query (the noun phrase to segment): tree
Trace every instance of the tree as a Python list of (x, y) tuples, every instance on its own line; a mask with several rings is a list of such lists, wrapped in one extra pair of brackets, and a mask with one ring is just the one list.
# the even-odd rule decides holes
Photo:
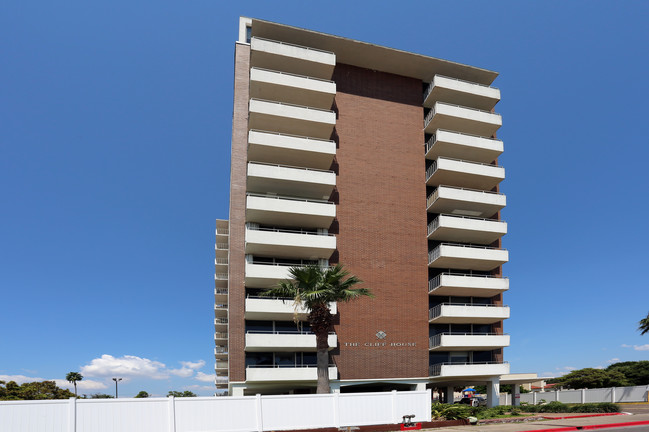
[(178, 391), (169, 391), (167, 396), (182, 397), (197, 397), (197, 395), (190, 391), (186, 390), (182, 392)]
[(557, 379), (560, 384), (568, 388), (574, 389), (591, 388), (603, 388), (617, 386), (625, 386), (629, 384), (624, 374), (617, 370), (609, 370), (590, 368), (585, 368), (583, 369), (575, 370), (564, 376)]
[(90, 397), (92, 399), (110, 399), (114, 398), (114, 396), (102, 393), (91, 394)]
[(5, 382), (0, 380), (0, 400), (34, 400), (57, 399), (66, 399), (75, 396), (73, 393), (66, 389), (59, 388), (54, 381), (30, 382), (19, 385), (14, 381)]
[(649, 312), (646, 317), (640, 320), (638, 324), (639, 324), (638, 330), (642, 333), (640, 334), (643, 335), (649, 332)]
[(356, 285), (363, 282), (355, 276), (350, 275), (340, 263), (332, 267), (323, 268), (317, 265), (311, 265), (290, 268), (289, 272), (293, 280), (283, 281), (263, 293), (264, 296), (268, 296), (293, 299), (295, 308), (304, 307), (308, 312), (308, 320), (312, 332), (316, 335), (317, 351), (317, 393), (330, 393), (330, 388), (328, 372), (329, 360), (328, 334), (332, 328), (333, 318), (329, 306), (330, 302), (346, 302), (357, 299), (362, 296), (372, 297), (370, 290), (363, 288), (352, 289)]
[(82, 380), (83, 376), (78, 372), (69, 372), (66, 376), (66, 380), (71, 383), (73, 383), (75, 391), (75, 396), (77, 396), (77, 382)]
[(135, 397), (136, 398), (148, 398), (149, 396), (148, 392), (144, 391), (140, 391)]
[(649, 360), (643, 360), (641, 361), (632, 361), (615, 363), (607, 367), (606, 371), (618, 371), (623, 374), (629, 383), (629, 385), (637, 386), (649, 384)]

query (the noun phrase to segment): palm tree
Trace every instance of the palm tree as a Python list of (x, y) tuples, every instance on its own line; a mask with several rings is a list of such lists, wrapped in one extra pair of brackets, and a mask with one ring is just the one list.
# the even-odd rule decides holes
[(363, 282), (355, 276), (349, 274), (342, 265), (338, 264), (332, 267), (321, 267), (317, 265), (309, 265), (290, 268), (289, 272), (293, 280), (286, 280), (281, 282), (263, 293), (262, 295), (283, 298), (293, 298), (296, 311), (300, 307), (304, 307), (308, 312), (308, 320), (311, 330), (316, 335), (317, 351), (317, 393), (330, 393), (330, 388), (328, 370), (329, 363), (328, 344), (328, 334), (332, 327), (333, 319), (329, 306), (330, 302), (347, 302), (363, 296), (373, 296), (369, 289), (352, 287)]
[(78, 372), (69, 372), (66, 376), (66, 380), (70, 382), (71, 383), (73, 383), (75, 391), (75, 396), (77, 396), (77, 382), (82, 380), (83, 376)]
[(648, 313), (646, 318), (640, 320), (638, 324), (639, 324), (638, 330), (642, 333), (640, 334), (643, 335), (649, 332), (649, 313)]

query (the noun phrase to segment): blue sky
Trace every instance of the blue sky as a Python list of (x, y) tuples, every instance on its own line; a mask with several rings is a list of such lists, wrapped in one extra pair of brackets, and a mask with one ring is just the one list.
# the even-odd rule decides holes
[(357, 2), (256, 1), (238, 2), (161, 0), (156, 2), (4, 2), (0, 7), (0, 288), (0, 379), (63, 379), (68, 371), (80, 371), (86, 376), (79, 393), (114, 392), (111, 376), (123, 376), (119, 395), (132, 396), (142, 389), (156, 395), (187, 388), (205, 396), (213, 393), (213, 295), (214, 219), (227, 218), (234, 51), (239, 15), (256, 17), (483, 67), (501, 72), (494, 84), (502, 90), (502, 100), (496, 108), (505, 123), (499, 134), (506, 144), (500, 161), (508, 174), (500, 189), (509, 197), (503, 216), (510, 226), (504, 242), (512, 260), (504, 267), (512, 285), (504, 300), (512, 307), (512, 317), (504, 324), (513, 344), (504, 353), (513, 371), (557, 375), (573, 368), (605, 366), (611, 362), (649, 358), (649, 338), (636, 332), (637, 321), (649, 312), (646, 269), (649, 243), (647, 191), (649, 68), (648, 2), (559, 1)]

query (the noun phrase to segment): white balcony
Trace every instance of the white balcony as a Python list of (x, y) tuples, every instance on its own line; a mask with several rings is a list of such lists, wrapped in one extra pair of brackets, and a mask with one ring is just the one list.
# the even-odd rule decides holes
[(228, 312), (228, 305), (224, 303), (215, 303), (214, 310), (215, 308), (215, 317), (220, 318), (227, 318)]
[(292, 267), (289, 265), (274, 265), (262, 263), (252, 263), (246, 262), (245, 267), (245, 286), (253, 288), (269, 288), (284, 280), (290, 279), (289, 269)]
[(443, 273), (436, 276), (429, 281), (429, 293), (434, 295), (445, 296), (484, 297), (493, 297), (509, 289), (509, 279), (492, 276), (474, 275)]
[[(300, 320), (307, 320), (308, 312), (302, 305), (296, 308), (293, 299), (288, 299), (284, 300), (271, 298), (257, 297), (247, 297), (245, 301), (245, 318), (251, 320), (293, 320), (296, 318)], [(331, 314), (334, 315), (337, 313), (337, 304), (332, 302), (329, 306)]]
[(228, 258), (215, 258), (215, 274), (220, 274), (227, 273), (228, 271)]
[(298, 226), (306, 228), (329, 228), (335, 217), (336, 213), (336, 204), (322, 200), (311, 200), (300, 198), (261, 195), (255, 194), (248, 194), (246, 204), (246, 220), (267, 225), (282, 226)]
[(452, 334), (444, 333), (433, 336), (429, 338), (429, 350), (450, 351), (491, 350), (509, 346), (510, 340), (509, 335), (499, 334)]
[(229, 243), (226, 241), (221, 240), (217, 240), (216, 244), (215, 245), (215, 254), (216, 258), (228, 258), (229, 247)]
[(431, 134), (439, 129), (443, 129), (481, 136), (493, 136), (502, 125), (502, 119), (500, 115), (477, 109), (440, 102), (436, 102), (427, 115), (424, 121), (424, 128), (425, 132)]
[(315, 233), (304, 231), (296, 231), (277, 229), (265, 229), (246, 229), (245, 240), (245, 253), (247, 254), (285, 258), (329, 259), (336, 248), (336, 236), (326, 234), (322, 235)]
[(249, 103), (249, 116), (248, 125), (250, 129), (312, 137), (329, 140), (336, 122), (336, 117), (333, 111), (265, 100), (251, 99)]
[(485, 110), (491, 110), (500, 99), (500, 90), (496, 88), (484, 85), (461, 80), (440, 75), (435, 75), (424, 94), (424, 101), (423, 105), (426, 107), (432, 107), (436, 101), (445, 102)]
[(252, 67), (256, 67), (327, 79), (331, 78), (336, 61), (336, 57), (334, 53), (297, 45), (255, 37), (252, 37), (251, 44), (250, 63)]
[(507, 222), (481, 218), (476, 218), (464, 216), (441, 214), (428, 225), (428, 239), (440, 241), (455, 241), (464, 243), (485, 244), (490, 244), (502, 237), (507, 233)]
[(218, 304), (226, 304), (228, 300), (228, 289), (226, 288), (220, 288), (216, 287), (214, 292), (215, 296), (215, 303)]
[(429, 310), (429, 322), (433, 324), (492, 324), (509, 318), (510, 314), (509, 306), (484, 305), (456, 304), (450, 303), (446, 303), (435, 306)]
[(228, 362), (226, 361), (217, 361), (215, 364), (215, 370), (216, 376), (227, 376), (228, 374)]
[(332, 105), (336, 91), (336, 84), (332, 81), (284, 72), (262, 69), (254, 67), (250, 69), (250, 97), (252, 98), (282, 102), (324, 109), (330, 109)]
[[(245, 334), (245, 350), (249, 352), (284, 351), (304, 351), (313, 352), (317, 351), (316, 336), (311, 333), (249, 333)], [(332, 333), (328, 335), (328, 344), (330, 350), (337, 346), (337, 338), (336, 334)]]
[(506, 206), (506, 196), (498, 193), (445, 186), (439, 186), (434, 192), (430, 194), (427, 200), (427, 211), (433, 213), (441, 213), (480, 217), (491, 217)]
[(490, 190), (499, 184), (505, 177), (505, 172), (504, 168), (499, 166), (440, 157), (433, 161), (426, 172), (426, 182), (428, 186), (450, 185), (467, 188), (472, 188), (482, 190)]
[(429, 267), (451, 269), (487, 271), (495, 269), (508, 261), (508, 251), (506, 250), (486, 247), (482, 246), (475, 246), (467, 245), (442, 243), (429, 252)]
[(226, 360), (228, 357), (228, 348), (229, 347), (225, 346), (214, 347), (214, 352), (215, 358), (223, 360)]
[(439, 378), (476, 378), (488, 376), (499, 376), (509, 374), (510, 370), (510, 365), (506, 362), (484, 362), (480, 363), (442, 363), (429, 366), (429, 376)]
[(214, 319), (215, 331), (219, 332), (226, 332), (228, 327), (228, 318), (222, 317), (218, 317)]
[[(282, 382), (305, 381), (317, 381), (317, 368), (314, 366), (290, 367), (261, 367), (246, 367), (246, 382)], [(333, 366), (329, 366), (328, 371), (329, 379), (333, 380), (338, 378), (338, 374), (337, 367)]]
[(336, 184), (336, 174), (331, 171), (316, 170), (282, 165), (273, 165), (249, 162), (248, 164), (247, 191), (259, 193), (274, 193), (280, 195), (285, 195), (298, 197), (322, 199), (327, 200), (331, 194)]
[(268, 163), (289, 165), (326, 170), (330, 168), (336, 152), (336, 145), (334, 141), (291, 135), (251, 130), (248, 135), (248, 160)]
[(426, 145), (426, 158), (431, 160), (436, 159), (441, 156), (451, 158), (478, 162), (489, 163), (495, 161), (504, 150), (504, 143), (500, 140), (438, 129), (428, 141)]
[(228, 338), (228, 333), (226, 332), (215, 332), (214, 337), (216, 346), (227, 346)]

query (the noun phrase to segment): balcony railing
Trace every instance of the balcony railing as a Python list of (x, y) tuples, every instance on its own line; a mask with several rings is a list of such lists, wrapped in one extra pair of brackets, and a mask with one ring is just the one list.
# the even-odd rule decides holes
[[(484, 163), (466, 160), (451, 158), (447, 157), (443, 157), (442, 159), (471, 164), (491, 167), (494, 168), (504, 168), (500, 165), (496, 165), (488, 163)], [(431, 164), (426, 171), (426, 180), (427, 182), (437, 169), (437, 161), (432, 159)]]
[(216, 258), (215, 260), (215, 264), (227, 265), (228, 263), (228, 258)]
[(222, 280), (227, 280), (228, 278), (228, 273), (215, 273), (215, 279)]
[[(478, 109), (455, 104), (453, 104), (442, 102), (436, 102), (436, 104), (444, 105), (452, 107), (464, 109), (476, 112), (480, 112), (497, 116), (502, 117), (500, 114), (485, 110)], [(427, 127), (433, 118), (436, 112), (434, 105), (426, 116), (424, 120), (424, 129)]]
[(452, 243), (441, 243), (428, 253), (429, 263), (440, 257), (441, 251), (441, 246), (448, 246), (468, 248), (475, 249), (498, 250), (506, 251), (504, 249), (497, 247), (493, 247), (489, 246), (468, 244)]
[[(311, 335), (316, 335), (310, 330), (255, 330), (246, 330), (246, 334), (288, 334)], [(329, 332), (328, 335), (335, 335), (335, 332)]]
[[(498, 90), (498, 88), (483, 84), (473, 82), (456, 78), (446, 76), (437, 74), (435, 77), (439, 77), (460, 82), (492, 89), (497, 90)], [(433, 80), (427, 87), (427, 88), (424, 93), (423, 98), (424, 102), (426, 100), (429, 94), (430, 94), (434, 87), (434, 77)]]
[(215, 347), (215, 354), (228, 354), (228, 347), (226, 346), (224, 347)]
[(438, 197), (438, 188), (443, 187), (457, 190), (461, 190), (480, 193), (496, 195), (505, 195), (498, 192), (467, 188), (458, 187), (445, 185), (439, 185), (439, 187), (434, 190), (427, 198), (427, 207), (434, 203), (434, 202)]
[(299, 229), (301, 230), (293, 230), (278, 228), (246, 228), (254, 231), (260, 231), (273, 232), (284, 233), (299, 234), (310, 235), (323, 236), (336, 237), (333, 234), (313, 232), (314, 231)]
[(216, 230), (216, 234), (219, 235), (229, 235), (229, 228), (217, 228)]
[(284, 168), (298, 169), (306, 171), (313, 171), (318, 172), (331, 173), (335, 174), (335, 172), (330, 170), (325, 170), (321, 169), (311, 168), (297, 166), (278, 164), (254, 161), (250, 161), (249, 163), (252, 163), (256, 165), (263, 165)]
[(215, 290), (215, 294), (226, 295), (228, 294), (228, 289), (226, 288), (216, 288)]
[(458, 273), (454, 272), (443, 272), (429, 280), (428, 284), (428, 288), (429, 292), (441, 286), (441, 277), (444, 275), (450, 276), (471, 277), (475, 278), (476, 277), (487, 278), (508, 279), (500, 276), (489, 275), (473, 274)]
[(278, 199), (295, 201), (313, 203), (321, 203), (334, 205), (335, 204), (327, 200), (308, 198), (309, 199), (304, 198), (288, 196), (276, 195), (269, 195), (258, 193), (253, 193), (249, 192), (245, 195), (249, 196), (265, 198), (270, 199)]
[[(318, 365), (298, 364), (291, 364), (283, 365), (285, 364), (279, 365), (274, 364), (272, 365), (246, 365), (246, 368), (316, 368), (317, 366)], [(336, 367), (336, 365), (334, 364), (329, 364), (328, 367)]]
[(315, 81), (319, 81), (329, 83), (335, 83), (335, 82), (327, 79), (315, 77), (304, 75), (287, 72), (258, 67), (253, 67), (254, 69), (262, 71), (269, 72), (282, 75), (290, 76), (298, 78), (306, 79)]
[(312, 111), (323, 112), (333, 114), (334, 112), (330, 110), (321, 108), (305, 106), (305, 105), (294, 104), (290, 103), (271, 100), (262, 99), (258, 98), (251, 98), (250, 101), (256, 101), (279, 105), (287, 106), (291, 107), (300, 108)]
[(434, 364), (429, 366), (429, 376), (438, 376), (441, 374), (441, 370), (443, 366), (457, 366), (480, 365), (489, 365), (508, 364), (508, 362), (489, 361), (485, 362), (447, 362)]
[(455, 336), (505, 336), (509, 334), (503, 333), (481, 332), (444, 332), (433, 336), (429, 337), (429, 345), (432, 349), (432, 347), (436, 347), (441, 345), (441, 340), (442, 336), (446, 335)]
[(487, 308), (492, 307), (497, 307), (502, 308), (509, 307), (506, 305), (482, 304), (457, 303), (447, 303), (442, 303), (433, 307), (429, 309), (429, 321), (440, 316), (443, 306), (451, 306), (472, 307), (483, 307)]
[(215, 318), (215, 324), (228, 324), (228, 318)]
[(226, 339), (228, 338), (228, 334), (225, 332), (215, 332), (214, 337), (215, 335), (215, 339)]
[(216, 249), (223, 250), (227, 250), (228, 248), (228, 243), (216, 243)]
[[(468, 216), (457, 215), (447, 214), (440, 214), (440, 216), (457, 218), (462, 219), (475, 220), (493, 222), (502, 222), (502, 221), (495, 219), (483, 218)], [(428, 235), (432, 234), (439, 226), (439, 216), (432, 221), (428, 224)]]
[(317, 265), (319, 261), (311, 260), (302, 260), (298, 263), (292, 263), (283, 261), (279, 261), (274, 259), (272, 262), (264, 261), (253, 261), (249, 264), (262, 265), (275, 266), (279, 266), (298, 267), (308, 265)]
[(260, 37), (254, 36), (253, 39), (255, 39), (274, 43), (286, 46), (294, 47), (309, 50), (309, 51), (320, 52), (328, 54), (335, 55), (335, 53), (333, 52), (328, 51), (310, 47), (279, 41)]

